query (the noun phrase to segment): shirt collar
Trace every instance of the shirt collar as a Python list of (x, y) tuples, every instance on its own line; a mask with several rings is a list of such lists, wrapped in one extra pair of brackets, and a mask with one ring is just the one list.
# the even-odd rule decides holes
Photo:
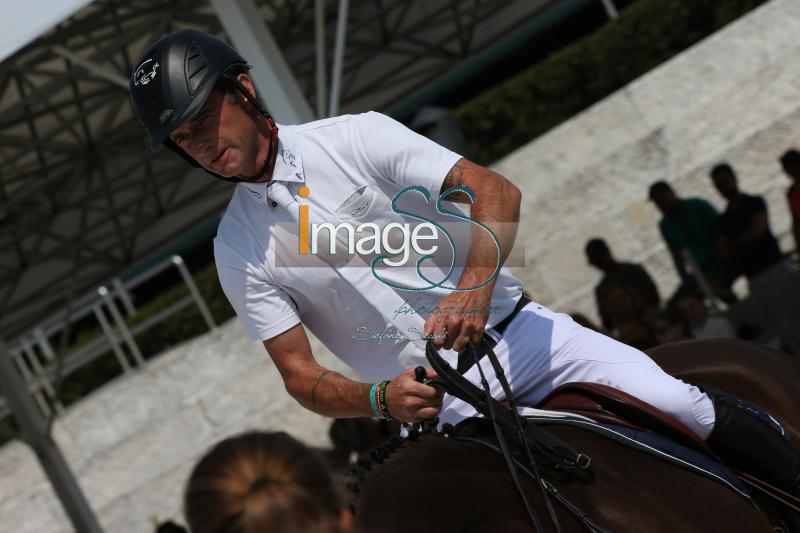
[(302, 159), (297, 140), (297, 136), (294, 130), (294, 126), (287, 126), (279, 125), (278, 153), (275, 162), (275, 167), (270, 181), (259, 183), (241, 183), (256, 200), (267, 205), (267, 189), (270, 182), (277, 181), (291, 183), (304, 183)]
[(271, 180), (277, 181), (298, 182), (304, 182), (302, 160), (298, 140), (293, 126), (280, 126), (279, 133), (278, 153)]

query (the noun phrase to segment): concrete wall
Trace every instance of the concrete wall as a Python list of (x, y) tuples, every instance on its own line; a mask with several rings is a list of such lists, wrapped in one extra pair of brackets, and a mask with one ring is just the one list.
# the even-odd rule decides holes
[(766, 196), (772, 228), (780, 236), (785, 250), (793, 246), (789, 238), (790, 219), (784, 192), (789, 183), (776, 159), (789, 147), (800, 146), (800, 57), (800, 3), (795, 0), (773, 0), (560, 126), (498, 162), (495, 167), (524, 190), (521, 237), (526, 247), (526, 268), (516, 271), (534, 297), (544, 304), (565, 312), (579, 311), (597, 319), (592, 290), (600, 275), (586, 264), (583, 249), (588, 238), (605, 237), (617, 259), (643, 262), (656, 280), (663, 296), (671, 294), (679, 281), (656, 226), (661, 215), (646, 198), (650, 183), (666, 179), (682, 197), (702, 196), (721, 209), (724, 205), (707, 175), (712, 165), (725, 159), (739, 174), (741, 190)]
[[(495, 167), (515, 181), (524, 191), (523, 223), (520, 238), (525, 240), (528, 267), (517, 271), (535, 298), (562, 311), (577, 310), (595, 316), (591, 290), (599, 275), (584, 263), (583, 245), (592, 236), (606, 237), (619, 258), (644, 262), (666, 294), (678, 282), (656, 229), (658, 213), (645, 199), (650, 182), (666, 178), (684, 196), (701, 195), (722, 206), (706, 175), (711, 165), (725, 158), (739, 171), (743, 190), (767, 195), (773, 226), (779, 233), (786, 233), (789, 223), (783, 192), (788, 183), (775, 160), (786, 148), (800, 141), (800, 1), (774, 0), (563, 125), (499, 162)], [(55, 425), (55, 434), (105, 529), (118, 533), (150, 531), (150, 517), (180, 518), (180, 493), (191, 466), (214, 441), (249, 428), (284, 429), (313, 445), (325, 445), (328, 421), (303, 410), (287, 397), (276, 372), (260, 345), (247, 342), (237, 322), (233, 322), (154, 359), (144, 371), (117, 380), (70, 409)], [(31, 452), (21, 443), (11, 443), (0, 450), (0, 525), (17, 533), (70, 531), (69, 524)], [(323, 363), (341, 370), (341, 364), (315, 347)]]
[[(72, 407), (54, 425), (54, 435), (105, 530), (109, 532), (130, 533), (152, 531), (152, 519), (176, 518), (182, 523), (181, 500), (183, 487), (193, 465), (210, 446), (225, 437), (250, 429), (283, 430), (313, 446), (327, 446), (330, 420), (305, 410), (286, 394), (276, 368), (269, 361), (263, 346), (248, 341), (238, 322), (233, 320), (212, 332), (173, 349), (148, 363), (145, 369), (114, 381)], [(31, 450), (23, 443), (13, 442), (0, 450), (0, 530), (21, 533), (51, 533), (71, 531), (70, 524)], [(312, 338), (312, 346), (321, 363), (349, 375), (353, 374)]]

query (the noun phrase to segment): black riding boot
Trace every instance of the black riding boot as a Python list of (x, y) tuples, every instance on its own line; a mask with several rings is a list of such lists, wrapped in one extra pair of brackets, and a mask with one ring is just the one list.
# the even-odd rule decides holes
[(757, 477), (792, 495), (800, 497), (800, 451), (781, 434), (779, 429), (749, 405), (734, 398), (722, 394), (706, 392), (714, 404), (716, 419), (713, 430), (707, 440), (709, 447), (723, 459), (729, 466)]

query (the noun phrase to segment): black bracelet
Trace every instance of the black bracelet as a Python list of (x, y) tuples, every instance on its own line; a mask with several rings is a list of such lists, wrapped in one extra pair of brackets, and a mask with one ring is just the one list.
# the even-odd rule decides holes
[(386, 400), (386, 389), (390, 381), (386, 380), (380, 383), (378, 389), (378, 402), (380, 411), (383, 413), (383, 418), (387, 420), (394, 420), (390, 414), (387, 407)]

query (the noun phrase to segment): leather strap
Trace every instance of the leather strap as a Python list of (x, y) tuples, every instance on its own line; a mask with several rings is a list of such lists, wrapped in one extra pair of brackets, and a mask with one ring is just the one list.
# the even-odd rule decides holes
[[(536, 479), (552, 523), (557, 533), (562, 531), (538, 469), (537, 461), (541, 460), (550, 466), (568, 471), (574, 468), (588, 470), (592, 462), (589, 458), (556, 437), (523, 419), (517, 412), (514, 397), (500, 364), (487, 342), (488, 336), (484, 336), (478, 348), (470, 340), (466, 352), (478, 368), (483, 390), (465, 378), (440, 357), (431, 338), (426, 344), (426, 356), (438, 377), (428, 384), (440, 386), (448, 393), (470, 404), (492, 423), (497, 441), (513, 482), (523, 502), (536, 531), (543, 533), (544, 527), (525, 489), (521, 483), (512, 451), (508, 445), (507, 436), (524, 450), (529, 464)], [(489, 360), (510, 406), (504, 406), (491, 396), (489, 385), (479, 361), (485, 356)], [(536, 460), (532, 450), (536, 450)]]
[[(440, 386), (448, 393), (470, 404), (480, 413), (487, 417), (491, 416), (488, 403), (492, 403), (492, 411), (496, 412), (498, 422), (505, 431), (515, 439), (520, 446), (525, 445), (518, 433), (516, 413), (493, 398), (482, 389), (465, 378), (447, 363), (439, 354), (431, 339), (426, 343), (426, 358), (438, 376), (435, 380), (429, 381), (429, 385)], [(575, 469), (588, 470), (591, 465), (591, 459), (573, 448), (572, 446), (535, 425), (524, 420), (521, 422), (524, 435), (527, 442), (533, 443), (538, 455), (547, 466), (556, 467), (568, 471)], [(485, 335), (474, 358), (481, 360), (491, 348), (487, 344)]]
[[(509, 315), (490, 329), (496, 333), (498, 337), (502, 337), (507, 328), (512, 321), (525, 306), (533, 301), (523, 294)], [(462, 375), (470, 368), (474, 365), (474, 360), (468, 356), (466, 348), (458, 353), (457, 371)], [(484, 334), (484, 338), (493, 349), (496, 345), (497, 341), (489, 335)], [(483, 356), (486, 352), (479, 354)]]

